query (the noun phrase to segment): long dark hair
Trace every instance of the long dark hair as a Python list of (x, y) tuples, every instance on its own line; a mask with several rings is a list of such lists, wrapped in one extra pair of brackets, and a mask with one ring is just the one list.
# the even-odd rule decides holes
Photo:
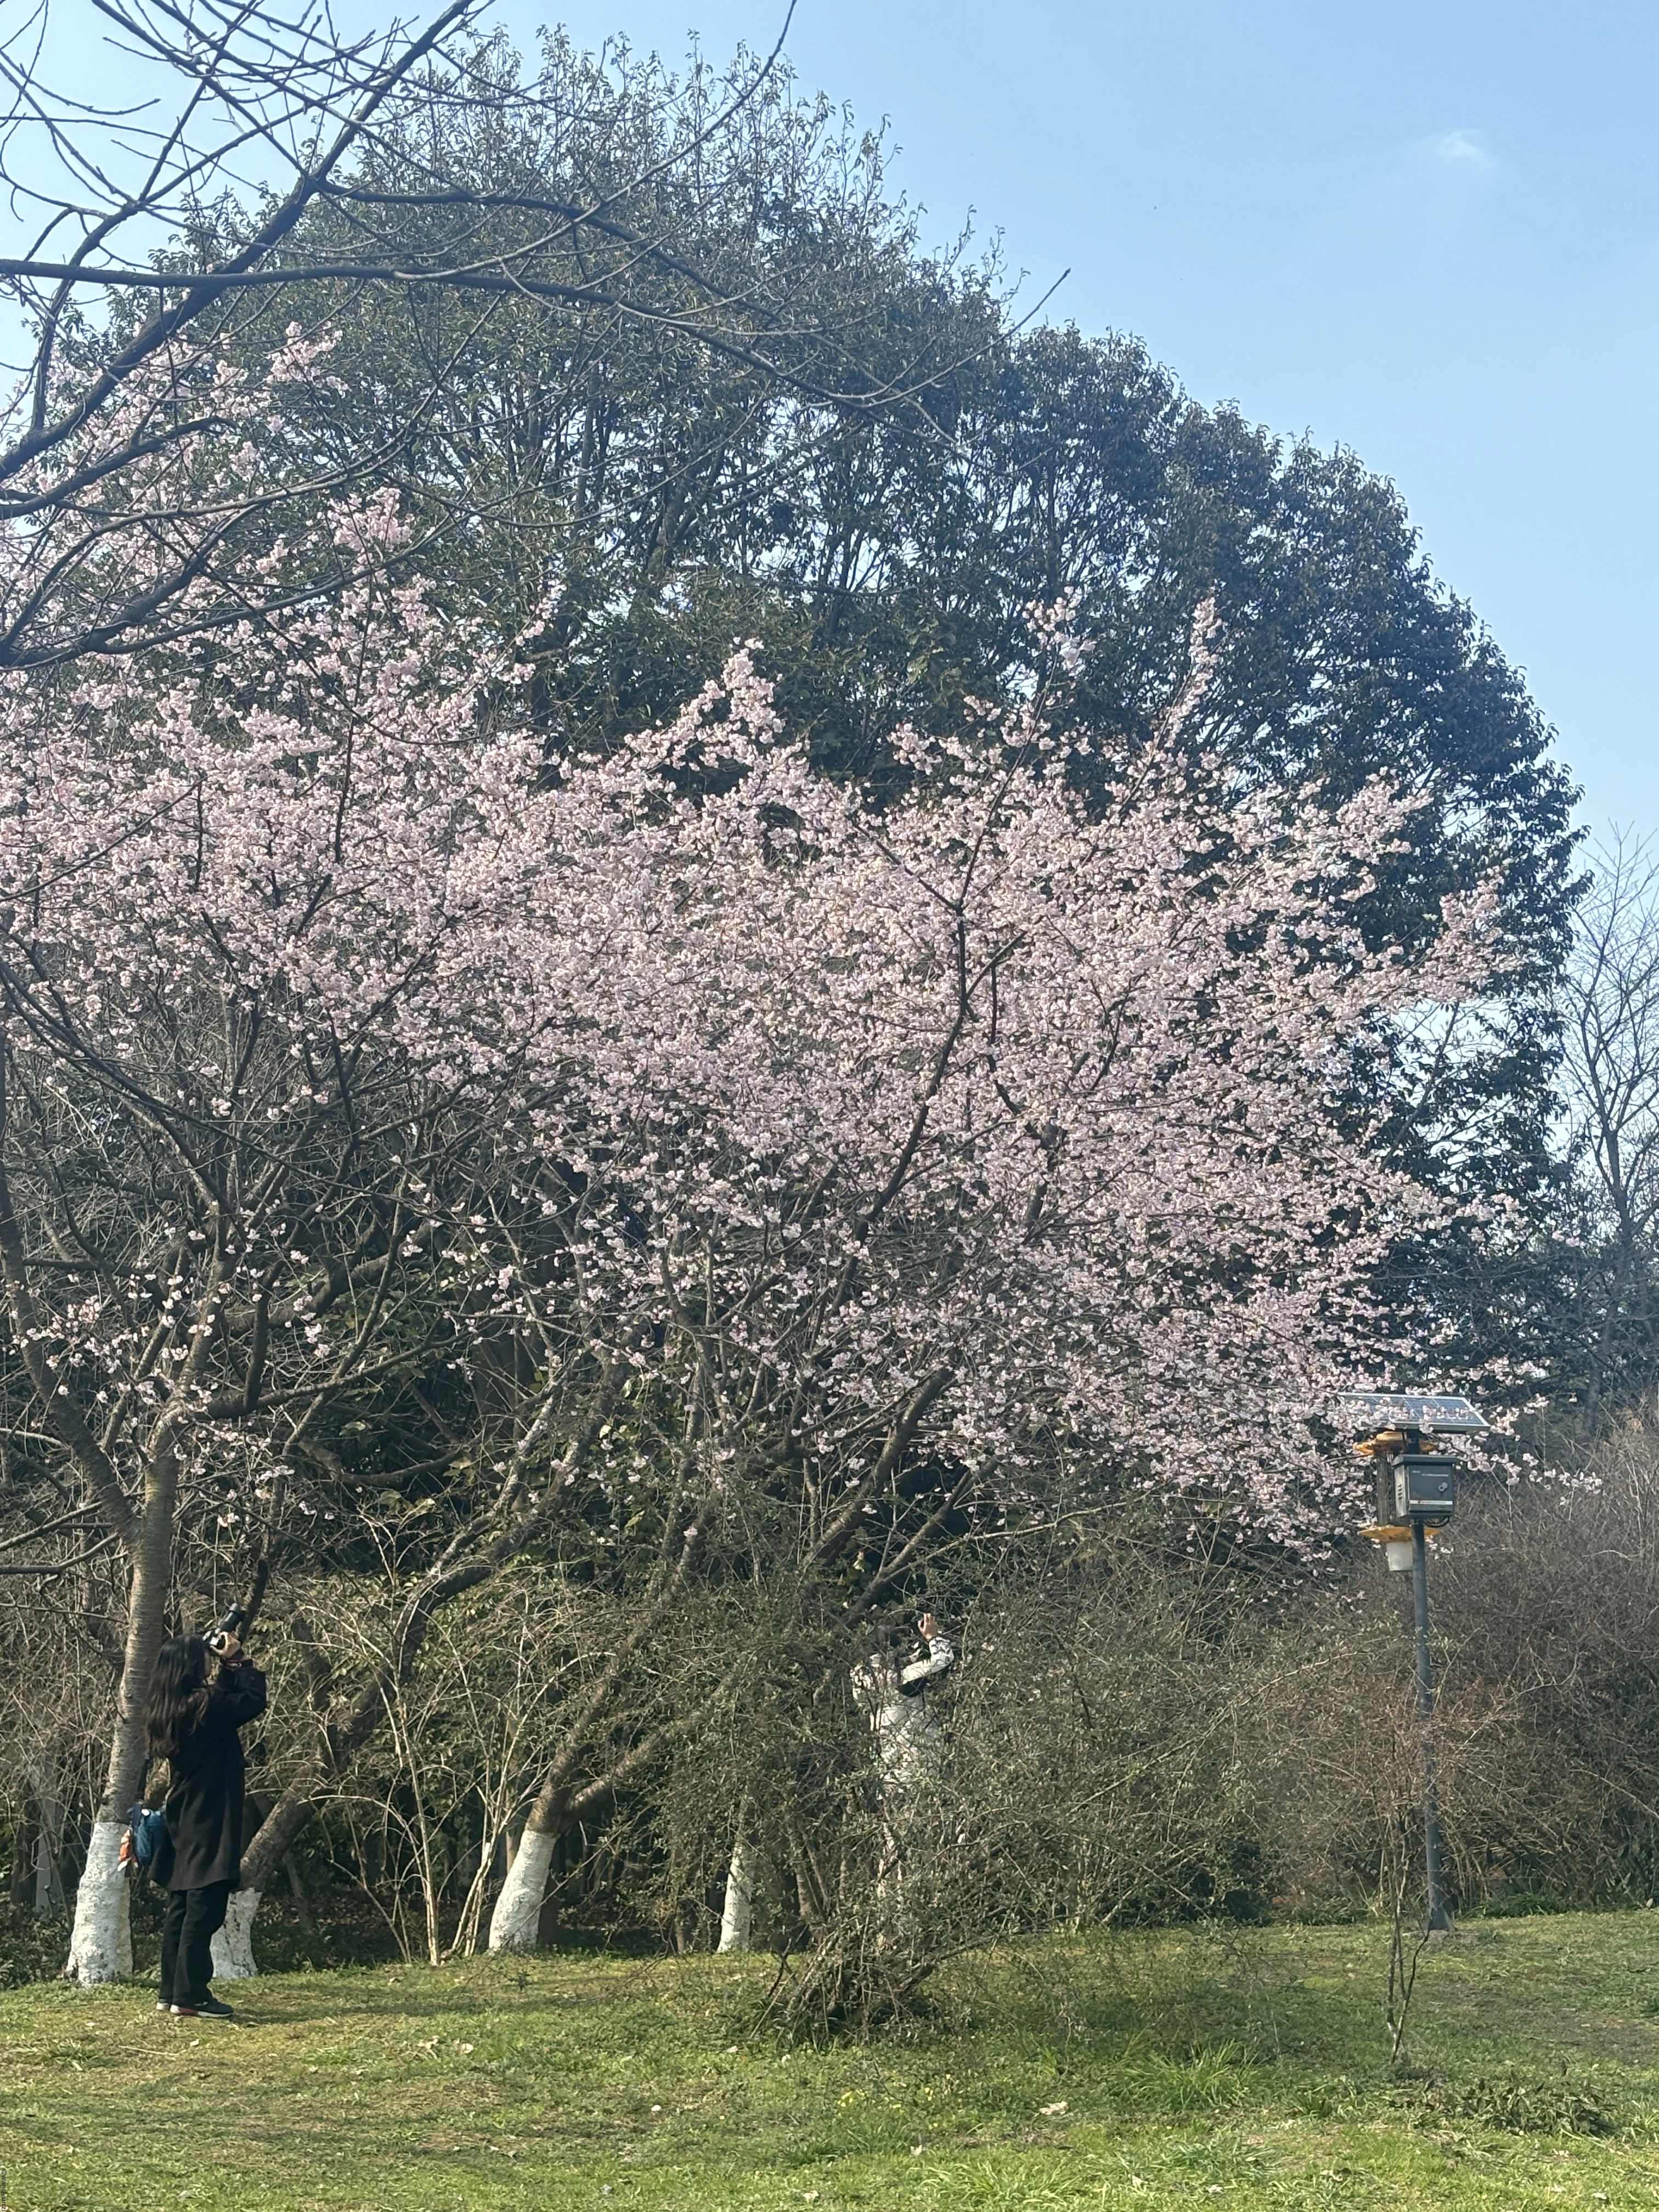
[(188, 1636), (165, 1642), (158, 1655), (147, 1698), (145, 1718), (148, 1752), (152, 1758), (172, 1759), (179, 1754), (183, 1741), (203, 1718), (211, 1693), (207, 1680), (208, 1647), (201, 1636)]

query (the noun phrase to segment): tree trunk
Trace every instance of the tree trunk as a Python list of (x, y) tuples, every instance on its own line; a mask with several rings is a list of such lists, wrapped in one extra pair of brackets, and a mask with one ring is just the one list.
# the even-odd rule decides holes
[(242, 1856), (243, 1888), (233, 1894), (223, 1936), (224, 1956), (237, 1962), (220, 1968), (221, 1939), (215, 1937), (216, 1973), (222, 1972), (228, 1978), (247, 1978), (258, 1972), (252, 1949), (253, 1924), (261, 1899), (280, 1869), (286, 1869), (299, 1908), (301, 1927), (309, 1940), (317, 1933), (292, 1855), (292, 1844), (312, 1816), (321, 1776), (314, 1770), (292, 1782), (262, 1819)]
[(66, 1976), (87, 1986), (116, 1980), (121, 1977), (120, 1935), (125, 1884), (118, 1854), (125, 1822), (100, 1818), (94, 1825), (77, 1893)]
[(720, 1952), (746, 1952), (750, 1948), (754, 1872), (752, 1847), (740, 1824), (734, 1841), (728, 1873), (718, 1948)]
[(308, 1951), (314, 1953), (318, 1935), (318, 1929), (298, 1863), (291, 1850), (284, 1853), (283, 1864), (289, 1883), (298, 1924)]
[(131, 1971), (130, 1938), (123, 1967), (121, 1931), (126, 1922), (125, 1881), (118, 1850), (130, 1806), (138, 1796), (145, 1765), (144, 1704), (162, 1637), (179, 1468), (169, 1423), (165, 1415), (146, 1469), (144, 1504), (131, 1550), (128, 1623), (106, 1779), (93, 1828), (76, 1899), (66, 1976), (87, 1986), (109, 1982)]
[(491, 1917), (488, 1948), (492, 1951), (533, 1949), (537, 1944), (540, 1914), (559, 1832), (556, 1826), (538, 1826), (533, 1814), (524, 1830)]
[(9, 1882), (9, 1897), (13, 1906), (20, 1910), (29, 1901), (38, 1878), (38, 1823), (26, 1809), (20, 1812), (13, 1834), (13, 1858)]
[(258, 1971), (253, 1954), (252, 1939), (253, 1921), (261, 1899), (261, 1890), (245, 1887), (230, 1895), (224, 1926), (211, 1938), (212, 1970), (215, 1979), (233, 1980), (257, 1977)]
[(38, 1767), (29, 1773), (38, 1807), (33, 1882), (33, 1910), (39, 1917), (52, 1917), (64, 1913), (66, 1905), (62, 1869), (64, 1810), (55, 1775)]

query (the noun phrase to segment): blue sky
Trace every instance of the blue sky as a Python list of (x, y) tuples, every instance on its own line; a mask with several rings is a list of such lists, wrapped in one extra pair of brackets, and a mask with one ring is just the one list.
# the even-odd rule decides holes
[[(1204, 401), (1228, 399), (1277, 431), (1347, 446), (1399, 485), (1438, 573), (1474, 606), (1528, 679), (1585, 793), (1584, 819), (1659, 830), (1659, 714), (1651, 667), (1659, 529), (1659, 8), (1473, 0), (1189, 0), (1179, 9), (1090, 0), (800, 0), (787, 47), (802, 84), (850, 103), (860, 122), (891, 121), (894, 181), (926, 208), (925, 235), (943, 241), (971, 210), (981, 231), (1000, 230), (1032, 299), (1069, 267), (1049, 313), (1093, 331), (1132, 331)], [(619, 33), (675, 60), (695, 26), (712, 58), (773, 42), (783, 12), (748, 0), (574, 0), (557, 16), (584, 46)], [(494, 17), (527, 44), (550, 11), (530, 0), (498, 0)]]
[[(802, 89), (823, 89), (871, 126), (890, 120), (892, 182), (922, 208), (928, 241), (952, 239), (970, 213), (981, 236), (999, 231), (1030, 302), (1069, 269), (1048, 313), (1094, 331), (1133, 331), (1203, 401), (1230, 400), (1279, 433), (1346, 445), (1399, 486), (1438, 574), (1474, 607), (1528, 680), (1584, 794), (1583, 820), (1659, 833), (1659, 713), (1650, 668), (1659, 570), (1659, 8), (1634, 0), (1188, 0), (1179, 10), (1115, 0), (799, 0), (787, 49)], [(788, 0), (495, 0), (489, 17), (527, 46), (549, 19), (587, 46), (621, 34), (676, 63), (696, 30), (711, 58), (773, 44)], [(95, 49), (106, 27), (87, 0), (60, 0), (52, 29), (87, 79), (131, 66)], [(385, 20), (395, 0), (337, 0), (352, 27)], [(405, 15), (425, 16), (428, 0), (398, 0)]]

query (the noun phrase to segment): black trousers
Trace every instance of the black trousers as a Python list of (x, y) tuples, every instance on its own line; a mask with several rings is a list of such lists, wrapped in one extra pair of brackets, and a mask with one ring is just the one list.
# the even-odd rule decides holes
[(232, 1883), (223, 1881), (193, 1889), (171, 1892), (163, 1926), (160, 1996), (173, 2004), (198, 2006), (207, 1997), (212, 1969), (210, 1937), (224, 1925)]

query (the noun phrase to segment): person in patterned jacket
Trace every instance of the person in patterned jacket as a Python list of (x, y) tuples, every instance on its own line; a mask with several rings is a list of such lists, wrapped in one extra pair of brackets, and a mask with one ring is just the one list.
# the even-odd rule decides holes
[(881, 1856), (878, 1875), (878, 1895), (896, 1904), (902, 1899), (907, 1846), (928, 1772), (937, 1759), (939, 1739), (939, 1722), (927, 1691), (953, 1668), (956, 1656), (954, 1646), (931, 1610), (921, 1614), (917, 1627), (927, 1653), (906, 1655), (900, 1631), (877, 1632), (850, 1674), (855, 1699), (866, 1716), (873, 1735), (879, 1784)]

